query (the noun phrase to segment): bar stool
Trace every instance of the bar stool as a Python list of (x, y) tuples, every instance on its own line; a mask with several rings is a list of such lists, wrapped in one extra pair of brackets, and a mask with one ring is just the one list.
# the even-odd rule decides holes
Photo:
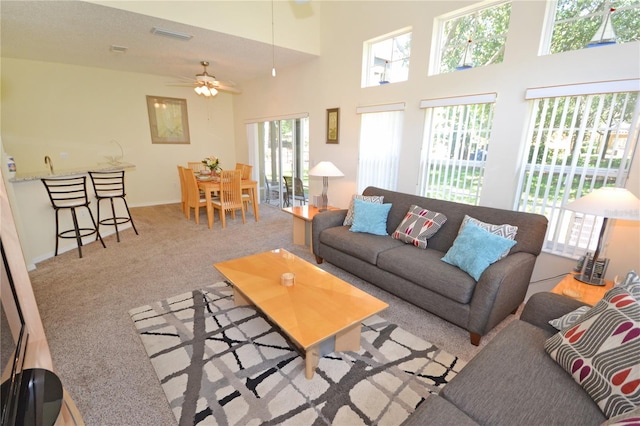
[[(86, 176), (74, 178), (41, 179), (47, 191), (56, 215), (56, 235), (55, 256), (58, 256), (59, 238), (75, 238), (77, 242), (79, 257), (82, 258), (82, 238), (91, 235), (96, 234), (96, 240), (99, 239), (103, 247), (106, 248), (100, 234), (95, 220), (89, 207), (90, 202), (86, 190)], [(59, 212), (63, 209), (69, 209), (73, 218), (74, 229), (59, 231)], [(93, 226), (92, 228), (85, 227), (80, 229), (78, 222), (76, 209), (80, 207), (84, 207), (88, 210)]]
[[(97, 208), (98, 226), (103, 225), (109, 225), (115, 227), (117, 242), (120, 242), (118, 226), (130, 222), (136, 234), (139, 235), (132, 218), (125, 198), (124, 179), (124, 171), (116, 171), (112, 172), (89, 172), (97, 200)], [(100, 219), (100, 201), (110, 199), (112, 215), (110, 218)], [(116, 216), (114, 204), (114, 198), (119, 198), (123, 200), (126, 209), (127, 217), (121, 216)]]

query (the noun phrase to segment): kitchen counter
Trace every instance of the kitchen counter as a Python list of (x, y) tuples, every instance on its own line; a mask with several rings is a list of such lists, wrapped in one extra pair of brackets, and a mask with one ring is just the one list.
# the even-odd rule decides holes
[(94, 167), (86, 167), (73, 169), (69, 169), (57, 171), (55, 169), (53, 174), (49, 173), (47, 170), (27, 173), (18, 173), (13, 177), (8, 180), (13, 183), (37, 180), (45, 178), (58, 178), (82, 175), (92, 171), (100, 172), (115, 171), (126, 169), (135, 168), (134, 164), (122, 162), (122, 163), (115, 164), (109, 163), (99, 164)]

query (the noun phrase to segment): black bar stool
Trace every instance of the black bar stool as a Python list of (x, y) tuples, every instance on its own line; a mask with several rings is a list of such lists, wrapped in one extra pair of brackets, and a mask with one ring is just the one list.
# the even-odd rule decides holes
[[(98, 225), (109, 225), (115, 227), (117, 242), (120, 242), (118, 226), (130, 222), (136, 234), (139, 235), (132, 218), (125, 198), (124, 179), (124, 171), (116, 171), (114, 172), (89, 172), (97, 200), (97, 209)], [(107, 199), (110, 200), (112, 214), (111, 218), (100, 219), (100, 202)], [(114, 204), (114, 198), (119, 198), (123, 200), (127, 213), (128, 217), (120, 216), (116, 216)]]
[[(86, 190), (86, 176), (74, 178), (41, 179), (47, 191), (56, 215), (56, 235), (55, 256), (58, 256), (59, 238), (76, 239), (80, 258), (82, 258), (82, 238), (91, 235), (96, 234), (96, 240), (99, 239), (103, 247), (106, 247), (101, 237), (95, 220), (89, 207), (90, 202)], [(59, 212), (63, 209), (69, 209), (73, 218), (74, 229), (59, 231)], [(93, 226), (92, 228), (85, 227), (80, 229), (78, 222), (76, 209), (80, 207), (84, 207), (88, 210)]]

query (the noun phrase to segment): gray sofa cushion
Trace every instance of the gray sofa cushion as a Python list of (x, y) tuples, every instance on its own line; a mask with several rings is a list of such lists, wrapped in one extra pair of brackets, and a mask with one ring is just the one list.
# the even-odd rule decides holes
[(411, 245), (402, 245), (404, 246), (386, 250), (378, 255), (377, 264), (379, 268), (411, 281), (420, 286), (429, 289), (457, 302), (464, 304), (469, 303), (473, 294), (476, 282), (467, 273), (456, 267), (442, 261), (443, 253), (434, 249), (418, 250)]
[[(350, 232), (348, 226), (339, 226), (325, 229), (320, 235), (320, 241), (324, 244), (372, 264), (376, 265), (380, 253), (389, 249), (406, 245), (401, 241), (394, 239), (389, 236), (382, 236), (365, 233)], [(421, 251), (417, 249), (414, 246), (414, 250)]]
[(449, 402), (442, 398), (436, 395), (430, 395), (427, 399), (408, 419), (403, 422), (401, 426), (423, 426), (427, 425), (450, 426), (473, 426), (478, 424)]
[(605, 420), (604, 415), (588, 395), (544, 350), (544, 342), (551, 334), (544, 330), (522, 321), (514, 321), (500, 333), (441, 391), (440, 395), (459, 408), (474, 420), (481, 424), (502, 425), (598, 425)]

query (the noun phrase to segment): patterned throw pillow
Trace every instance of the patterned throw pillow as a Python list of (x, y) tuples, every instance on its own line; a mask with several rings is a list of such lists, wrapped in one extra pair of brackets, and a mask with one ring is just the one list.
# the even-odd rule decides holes
[(623, 287), (614, 287), (605, 294), (604, 298), (592, 308), (574, 325), (564, 329), (545, 342), (545, 348), (552, 358), (562, 366), (585, 390), (608, 418), (628, 412), (640, 406), (640, 302)]
[(352, 196), (348, 210), (347, 214), (343, 222), (343, 226), (351, 226), (353, 222), (354, 212), (354, 200), (357, 199), (364, 201), (380, 204), (382, 204), (385, 196), (365, 196), (356, 194)]
[[(507, 239), (511, 240), (515, 240), (516, 235), (519, 227), (507, 224), (497, 225), (483, 222), (467, 215), (465, 215), (460, 227), (458, 233), (462, 232), (467, 223), (471, 222), (475, 224), (493, 234), (495, 234)], [(500, 259), (501, 259), (507, 256), (510, 250), (508, 250), (500, 255)]]
[(566, 314), (559, 318), (549, 321), (549, 324), (558, 330), (562, 330), (564, 328), (569, 327), (577, 322), (581, 317), (584, 314), (590, 310), (590, 306), (581, 306), (575, 310)]
[(409, 209), (403, 220), (392, 235), (394, 238), (413, 245), (422, 249), (426, 249), (427, 245), (427, 239), (433, 236), (447, 220), (446, 215), (425, 209), (413, 204)]
[[(559, 330), (569, 327), (579, 320), (582, 315), (591, 309), (587, 306), (583, 306), (559, 318), (549, 321), (550, 325)], [(635, 271), (631, 270), (626, 276), (626, 277), (619, 286), (623, 288), (631, 294), (635, 299), (640, 300), (640, 278)]]

